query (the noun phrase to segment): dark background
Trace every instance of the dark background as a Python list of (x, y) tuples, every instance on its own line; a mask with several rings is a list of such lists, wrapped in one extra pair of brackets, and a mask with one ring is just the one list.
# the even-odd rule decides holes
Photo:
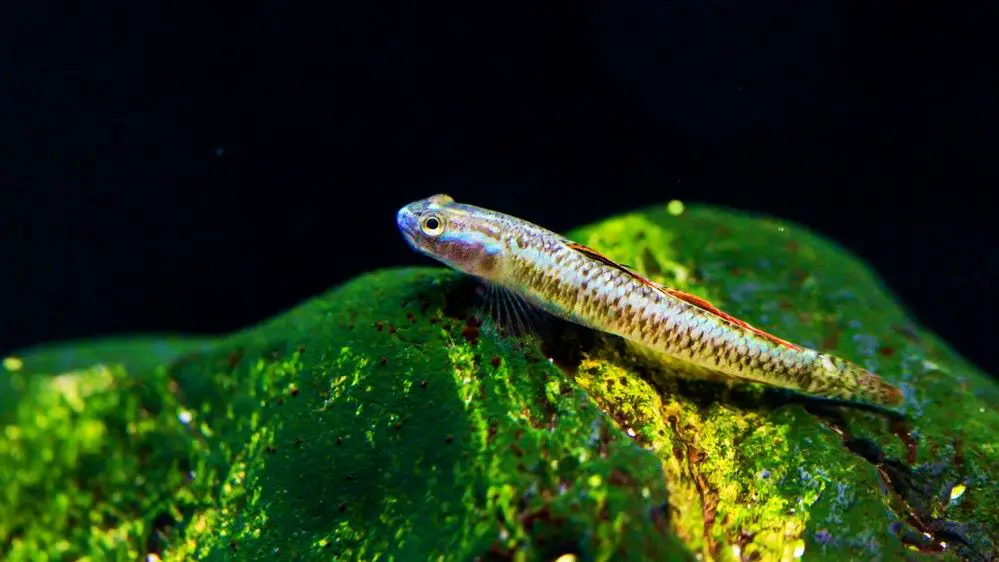
[(215, 2), (69, 3), (17, 0), (0, 7), (0, 55), (0, 224), (2, 228), (0, 351), (61, 339), (143, 331), (222, 332), (260, 321), (367, 269), (425, 262), (406, 248), (393, 223), (400, 205), (440, 191), (563, 230), (624, 210), (677, 198), (764, 212), (805, 224), (843, 244), (870, 262), (921, 321), (986, 370), (999, 374), (995, 343), (998, 220), (992, 198), (999, 145), (999, 92), (991, 47), (996, 15), (971, 2), (938, 7), (904, 2), (648, 0), (542, 2)]

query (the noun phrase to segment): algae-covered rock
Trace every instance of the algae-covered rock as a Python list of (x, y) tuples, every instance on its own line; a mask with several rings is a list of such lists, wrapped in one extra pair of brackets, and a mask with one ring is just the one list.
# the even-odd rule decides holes
[(562, 325), (542, 345), (501, 337), (467, 315), (476, 289), (467, 278), (441, 268), (393, 269), (370, 273), (247, 331), (214, 339), (153, 338), (65, 344), (24, 351), (5, 361), (0, 376), (0, 558), (13, 560), (138, 559), (152, 554), (162, 559), (551, 560), (569, 554), (580, 560), (714, 559), (719, 560), (887, 560), (928, 557), (992, 561), (999, 556), (999, 387), (910, 319), (867, 269), (840, 250), (794, 225), (706, 208), (681, 209), (651, 208), (580, 229), (568, 235), (673, 286), (709, 298), (729, 312), (788, 339), (854, 360), (901, 387), (906, 398), (897, 415), (824, 403), (759, 387), (688, 380), (633, 357), (613, 338)]

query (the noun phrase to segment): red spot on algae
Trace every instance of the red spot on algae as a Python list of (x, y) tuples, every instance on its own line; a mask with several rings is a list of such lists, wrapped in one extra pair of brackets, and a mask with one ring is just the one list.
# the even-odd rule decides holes
[(227, 359), (229, 367), (232, 368), (236, 367), (242, 358), (244, 353), (243, 349), (237, 349), (232, 351), (229, 355)]
[(916, 459), (918, 443), (917, 439), (913, 436), (910, 429), (904, 420), (896, 419), (891, 422), (891, 431), (901, 440), (907, 451), (907, 455), (906, 460), (910, 465), (915, 463)]
[(465, 325), (462, 330), (462, 335), (469, 343), (473, 345), (477, 344), (480, 331), (481, 322), (474, 317), (469, 317)]

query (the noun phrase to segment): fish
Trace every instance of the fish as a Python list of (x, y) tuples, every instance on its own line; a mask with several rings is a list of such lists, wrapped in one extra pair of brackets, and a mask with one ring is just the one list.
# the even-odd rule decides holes
[(868, 370), (846, 359), (795, 344), (758, 328), (721, 310), (706, 299), (654, 282), (628, 266), (619, 263), (597, 251), (529, 221), (489, 209), (457, 202), (447, 194), (438, 194), (401, 206), (396, 215), (397, 226), (409, 247), (453, 269), (479, 279), (492, 292), (499, 292), (508, 318), (527, 320), (535, 310), (587, 328), (622, 338), (633, 348), (691, 376), (757, 383), (837, 401), (864, 402), (878, 406), (895, 406), (903, 402), (900, 389)]

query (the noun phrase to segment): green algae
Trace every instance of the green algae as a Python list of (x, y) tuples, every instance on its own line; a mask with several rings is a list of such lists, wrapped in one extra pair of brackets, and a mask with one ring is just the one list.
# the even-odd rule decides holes
[[(694, 550), (715, 558), (758, 552), (763, 559), (787, 558), (787, 554), (820, 553), (824, 559), (900, 558), (904, 551), (953, 553), (967, 559), (990, 559), (999, 553), (999, 504), (992, 493), (999, 488), (999, 386), (907, 316), (868, 268), (839, 248), (802, 228), (770, 219), (697, 208), (676, 216), (663, 206), (580, 229), (568, 235), (623, 262), (634, 262), (653, 279), (702, 296), (760, 327), (811, 347), (830, 351), (868, 367), (903, 389), (902, 421), (859, 411), (823, 411), (754, 394), (752, 387), (710, 390), (674, 378), (647, 388), (607, 388), (591, 383), (591, 394), (607, 405), (662, 393), (656, 408), (677, 428), (652, 445), (666, 460), (670, 451), (696, 452), (697, 461), (687, 463), (687, 472), (666, 471), (675, 511), (689, 513), (689, 504), (678, 500), (699, 495), (703, 516), (680, 526), (678, 532)], [(605, 348), (594, 350), (592, 363), (602, 369), (616, 360)], [(968, 486), (958, 499), (951, 500), (954, 485)], [(972, 487), (978, 491), (974, 498), (964, 497)]]
[(860, 362), (902, 388), (904, 420), (869, 411), (819, 404), (759, 387), (692, 380), (641, 361), (613, 339), (566, 326), (544, 348), (502, 338), (466, 317), (472, 288), (465, 278), (440, 268), (387, 270), (364, 275), (267, 322), (226, 337), (122, 339), (48, 346), (25, 351), (0, 374), (0, 422), (0, 558), (13, 560), (76, 559), (305, 559), (369, 560), (480, 559), (551, 560), (568, 553), (583, 560), (676, 559), (760, 560), (947, 558), (986, 560), (999, 555), (999, 387), (912, 320), (866, 267), (840, 249), (792, 224), (702, 207), (667, 208), (665, 204), (578, 229), (568, 235), (677, 288), (695, 293), (775, 334)]
[[(32, 388), (20, 405), (0, 470), (15, 469), (5, 480), (11, 490), (0, 520), (0, 541), (12, 545), (3, 554), (11, 559), (106, 557), (130, 559), (152, 552), (165, 559), (261, 558), (399, 560), (496, 556), (526, 560), (547, 559), (574, 552), (597, 559), (687, 555), (669, 531), (662, 511), (669, 498), (656, 457), (633, 442), (555, 368), (529, 350), (521, 352), (442, 312), (448, 284), (461, 283), (457, 276), (433, 270), (389, 271), (362, 277), (282, 317), (232, 337), (190, 346), (195, 350), (153, 370), (129, 372), (121, 363), (107, 362), (90, 368), (102, 375), (102, 384), (72, 396)], [(51, 365), (52, 350), (20, 357), (22, 367), (11, 376), (40, 384), (56, 379), (35, 371), (34, 365)], [(53, 506), (38, 502), (38, 512), (23, 512), (31, 496), (59, 504), (67, 481), (75, 482), (76, 502), (45, 519), (37, 517)], [(93, 458), (82, 462), (75, 451), (53, 464), (50, 456), (75, 434)], [(108, 423), (124, 428), (83, 439), (83, 434)], [(82, 524), (75, 516), (101, 520), (102, 525)], [(70, 352), (59, 349), (60, 361), (74, 362)], [(74, 418), (52, 408), (61, 401)], [(155, 491), (131, 481), (140, 476)]]

